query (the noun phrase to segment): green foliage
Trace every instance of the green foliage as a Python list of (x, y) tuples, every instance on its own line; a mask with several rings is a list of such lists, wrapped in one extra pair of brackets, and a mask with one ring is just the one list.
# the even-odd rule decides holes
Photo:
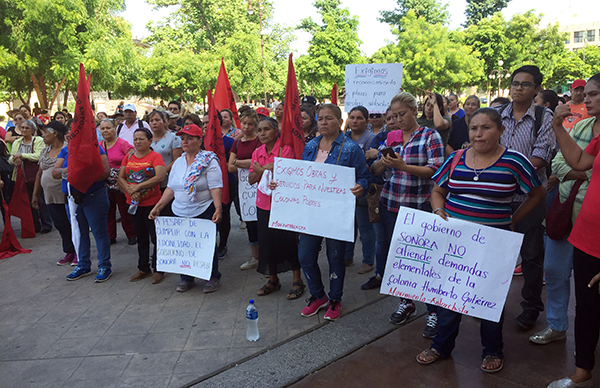
[(467, 0), (467, 5), (465, 10), (465, 14), (467, 19), (464, 25), (466, 27), (477, 24), (483, 19), (485, 19), (497, 12), (499, 12), (506, 7), (510, 0)]
[(418, 95), (423, 95), (426, 90), (443, 92), (446, 90), (459, 91), (474, 84), (483, 77), (483, 61), (479, 58), (479, 54), (470, 47), (452, 40), (448, 29), (439, 24), (429, 24), (424, 17), (417, 17), (415, 11), (410, 10), (401, 22), (404, 27), (404, 32), (397, 32), (398, 43), (385, 46), (373, 55), (372, 62), (377, 63), (403, 63), (403, 90)]
[(357, 31), (359, 21), (357, 16), (351, 16), (348, 8), (340, 8), (341, 0), (315, 0), (314, 5), (321, 16), (321, 24), (317, 24), (310, 18), (304, 19), (298, 27), (308, 32), (312, 35), (307, 55), (300, 56), (296, 61), (295, 65), (298, 75), (298, 85), (302, 94), (312, 94), (317, 98), (329, 97), (333, 84), (343, 85), (345, 77), (345, 65), (350, 64), (363, 63), (364, 59), (361, 54), (359, 47), (361, 43)]
[(392, 28), (396, 28), (400, 32), (404, 31), (401, 21), (407, 14), (409, 10), (413, 10), (417, 17), (424, 17), (429, 24), (438, 24), (447, 25), (450, 17), (448, 9), (448, 4), (442, 4), (436, 0), (396, 0), (397, 6), (394, 10), (388, 11), (381, 11), (379, 21), (389, 24)]
[(579, 51), (577, 51), (576, 56), (585, 64), (590, 67), (589, 72), (583, 77), (578, 78), (588, 78), (600, 72), (600, 47), (592, 45), (587, 45)]

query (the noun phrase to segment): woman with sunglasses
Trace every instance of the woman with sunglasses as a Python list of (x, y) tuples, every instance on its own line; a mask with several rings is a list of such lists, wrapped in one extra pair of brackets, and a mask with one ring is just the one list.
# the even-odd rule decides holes
[(385, 131), (386, 130), (385, 119), (384, 115), (380, 113), (375, 113), (371, 112), (368, 116), (368, 120), (367, 129), (375, 135), (379, 134), (379, 132), (383, 130)]

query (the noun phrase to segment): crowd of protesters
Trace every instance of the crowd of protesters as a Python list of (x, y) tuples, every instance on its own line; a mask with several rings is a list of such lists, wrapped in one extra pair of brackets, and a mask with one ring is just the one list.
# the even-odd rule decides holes
[[(364, 291), (380, 289), (398, 212), (402, 206), (427, 211), (446, 219), (452, 217), (521, 233), (525, 236), (514, 275), (523, 275), (521, 313), (514, 318), (517, 325), (531, 331), (545, 306), (548, 326), (528, 339), (542, 345), (565, 339), (568, 326), (567, 312), (573, 273), (577, 303), (575, 323), (576, 373), (553, 383), (548, 387), (591, 387), (595, 353), (600, 331), (600, 249), (594, 232), (600, 218), (600, 179), (592, 169), (600, 170), (600, 121), (600, 73), (587, 80), (577, 79), (561, 98), (553, 90), (541, 90), (543, 75), (536, 66), (528, 65), (511, 72), (510, 98), (498, 98), (484, 109), (478, 96), (467, 96), (461, 109), (459, 95), (427, 93), (420, 116), (416, 97), (404, 91), (393, 97), (385, 115), (357, 105), (349, 113), (345, 126), (339, 106), (319, 103), (312, 95), (302, 98), (301, 121), (305, 144), (301, 159), (318, 163), (337, 164), (354, 168), (356, 185), (349, 190), (355, 195), (355, 237), (362, 240), (362, 258), (358, 274), (374, 273), (361, 287)], [(235, 127), (234, 113), (226, 108), (217, 113), (226, 152), (227, 175), (223, 175), (216, 153), (205, 150), (204, 139), (210, 116), (183, 112), (180, 102), (171, 101), (166, 108), (148, 113), (140, 120), (134, 105), (121, 103), (114, 117), (97, 113), (97, 130), (104, 173), (85, 193), (71, 193), (67, 180), (68, 143), (72, 120), (69, 112), (57, 111), (51, 120), (43, 110), (32, 116), (29, 106), (19, 107), (3, 134), (2, 144), (12, 170), (2, 178), (5, 196), (9, 202), (18, 170), (22, 169), (36, 233), (47, 233), (54, 227), (59, 231), (65, 256), (56, 263), (76, 267), (66, 278), (73, 281), (91, 274), (90, 241), (88, 231), (91, 227), (98, 249), (97, 282), (107, 281), (111, 274), (110, 245), (116, 243), (117, 208), (128, 243), (138, 247), (138, 272), (129, 277), (132, 282), (150, 277), (153, 284), (163, 282), (165, 274), (157, 270), (155, 218), (160, 215), (207, 219), (218, 225), (219, 242), (214, 248), (212, 273), (203, 290), (206, 294), (217, 290), (222, 282), (218, 262), (228, 254), (227, 242), (231, 227), (231, 203), (240, 215), (237, 197), (237, 172), (248, 168), (250, 185), (272, 177), (274, 157), (293, 157), (293, 150), (279, 143), (285, 100), (271, 112), (266, 108), (240, 107), (240, 128)], [(310, 295), (301, 315), (312, 316), (325, 307), (325, 320), (340, 318), (346, 268), (354, 265), (355, 243), (268, 228), (271, 200), (269, 192), (277, 190), (277, 181), (269, 180), (267, 190), (256, 191), (258, 221), (245, 222), (251, 254), (239, 267), (243, 270), (255, 269), (270, 278), (256, 293), (262, 297), (281, 289), (278, 273), (293, 270), (293, 283), (286, 298), (301, 298), (307, 285)], [(432, 339), (431, 347), (417, 355), (417, 362), (425, 365), (450, 356), (456, 344), (461, 318), (459, 313), (429, 305), (423, 336)], [(504, 313), (498, 323), (481, 319), (482, 372), (498, 372), (504, 365), (502, 333)], [(79, 250), (73, 246), (69, 219), (71, 211), (65, 204), (65, 193), (75, 197), (81, 234)], [(414, 302), (403, 298), (389, 319), (392, 324), (404, 324), (416, 311)], [(317, 258), (324, 248), (328, 263), (329, 287), (324, 286)], [(567, 201), (570, 216), (568, 220), (546, 217), (548, 213)], [(182, 274), (176, 291), (185, 292), (194, 286), (195, 278)], [(229, 202), (223, 203), (223, 179), (229, 179)], [(542, 284), (547, 284), (546, 307), (542, 299)], [(370, 217), (373, 206), (379, 216)]]

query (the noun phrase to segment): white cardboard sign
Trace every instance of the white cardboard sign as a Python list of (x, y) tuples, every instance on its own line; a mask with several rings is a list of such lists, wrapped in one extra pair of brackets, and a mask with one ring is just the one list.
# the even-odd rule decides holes
[(212, 264), (216, 241), (216, 224), (209, 220), (193, 218), (171, 217), (160, 217), (155, 218), (157, 241), (157, 271), (175, 273), (187, 275), (202, 279), (209, 280), (212, 272)]
[(269, 227), (293, 231), (345, 241), (354, 241), (355, 198), (350, 189), (355, 186), (355, 169), (349, 167), (291, 159), (275, 158), (274, 167), (274, 180), (279, 185), (272, 193)]
[(522, 234), (450, 218), (448, 222), (434, 214), (409, 208), (401, 207), (395, 225), (380, 292), (387, 294), (432, 304), (463, 314), (498, 322), (502, 312), (523, 238)]
[(249, 169), (238, 169), (238, 191), (240, 206), (242, 220), (248, 222), (257, 221), (256, 200), (257, 189), (258, 185), (257, 183), (250, 185), (248, 181), (249, 173)]
[(384, 114), (389, 105), (392, 98), (401, 91), (403, 65), (399, 63), (394, 63), (390, 64), (356, 64), (346, 65), (345, 70), (345, 111), (348, 112), (356, 106), (364, 106), (372, 113), (380, 113)]

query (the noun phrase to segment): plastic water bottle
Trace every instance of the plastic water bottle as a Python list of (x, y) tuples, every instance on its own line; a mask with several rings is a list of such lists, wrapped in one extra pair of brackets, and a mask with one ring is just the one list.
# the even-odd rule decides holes
[(258, 321), (258, 311), (254, 304), (254, 300), (250, 300), (247, 308), (246, 309), (247, 333), (247, 339), (250, 341), (257, 341), (259, 338), (259, 330), (257, 325)]
[(132, 215), (136, 214), (138, 208), (139, 202), (140, 201), (136, 201), (132, 200), (130, 205), (128, 209), (128, 213)]

